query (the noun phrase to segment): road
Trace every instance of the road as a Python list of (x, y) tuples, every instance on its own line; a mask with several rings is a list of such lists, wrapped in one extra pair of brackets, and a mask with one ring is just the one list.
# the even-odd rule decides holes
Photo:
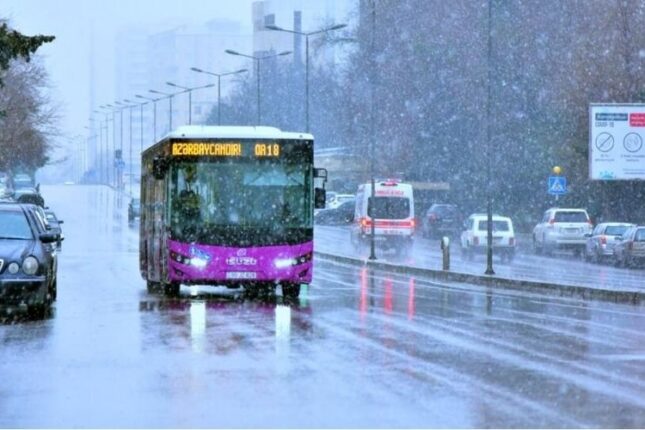
[(645, 427), (645, 316), (644, 307), (491, 289), (466, 284), (446, 283), (317, 260), (313, 285), (303, 291), (297, 304), (286, 305), (279, 295), (259, 300), (246, 300), (239, 291), (220, 288), (183, 289), (178, 300), (147, 294), (137, 268), (137, 226), (127, 224), (127, 204), (106, 188), (83, 186), (43, 187), (48, 204), (64, 219), (65, 240), (60, 258), (59, 298), (49, 318), (35, 322), (20, 316), (9, 318), (0, 327), (0, 427), (579, 427)]

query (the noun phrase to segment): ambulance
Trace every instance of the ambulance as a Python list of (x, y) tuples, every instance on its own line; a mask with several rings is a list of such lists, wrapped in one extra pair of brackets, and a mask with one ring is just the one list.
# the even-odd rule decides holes
[(375, 242), (381, 249), (393, 249), (400, 254), (407, 254), (412, 247), (416, 224), (414, 213), (414, 202), (412, 185), (391, 179), (375, 182), (374, 201), (372, 201), (372, 190), (371, 183), (362, 184), (358, 188), (355, 201), (355, 221), (351, 229), (351, 241), (355, 248), (369, 244), (373, 221), (375, 232)]

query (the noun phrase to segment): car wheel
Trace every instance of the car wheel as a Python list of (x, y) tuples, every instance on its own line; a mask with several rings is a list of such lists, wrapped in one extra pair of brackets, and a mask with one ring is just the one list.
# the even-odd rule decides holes
[(50, 293), (51, 301), (56, 301), (57, 297), (57, 279), (55, 279), (50, 289)]

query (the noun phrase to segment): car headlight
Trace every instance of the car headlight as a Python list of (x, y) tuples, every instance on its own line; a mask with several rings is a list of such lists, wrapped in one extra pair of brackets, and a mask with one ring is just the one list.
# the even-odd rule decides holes
[(10, 274), (15, 274), (19, 272), (20, 267), (18, 263), (13, 262), (9, 264), (7, 270)]
[(25, 274), (30, 275), (34, 275), (36, 274), (38, 270), (39, 264), (38, 260), (34, 257), (32, 256), (28, 256), (23, 262), (22, 269)]

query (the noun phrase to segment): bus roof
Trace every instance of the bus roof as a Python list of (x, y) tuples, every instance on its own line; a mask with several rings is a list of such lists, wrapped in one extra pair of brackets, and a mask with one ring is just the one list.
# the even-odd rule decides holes
[(165, 135), (162, 140), (178, 138), (190, 138), (194, 139), (205, 138), (223, 138), (230, 139), (234, 138), (245, 139), (288, 139), (313, 140), (313, 136), (307, 133), (291, 132), (284, 132), (277, 128), (264, 126), (212, 126), (190, 125), (188, 126), (181, 126)]

